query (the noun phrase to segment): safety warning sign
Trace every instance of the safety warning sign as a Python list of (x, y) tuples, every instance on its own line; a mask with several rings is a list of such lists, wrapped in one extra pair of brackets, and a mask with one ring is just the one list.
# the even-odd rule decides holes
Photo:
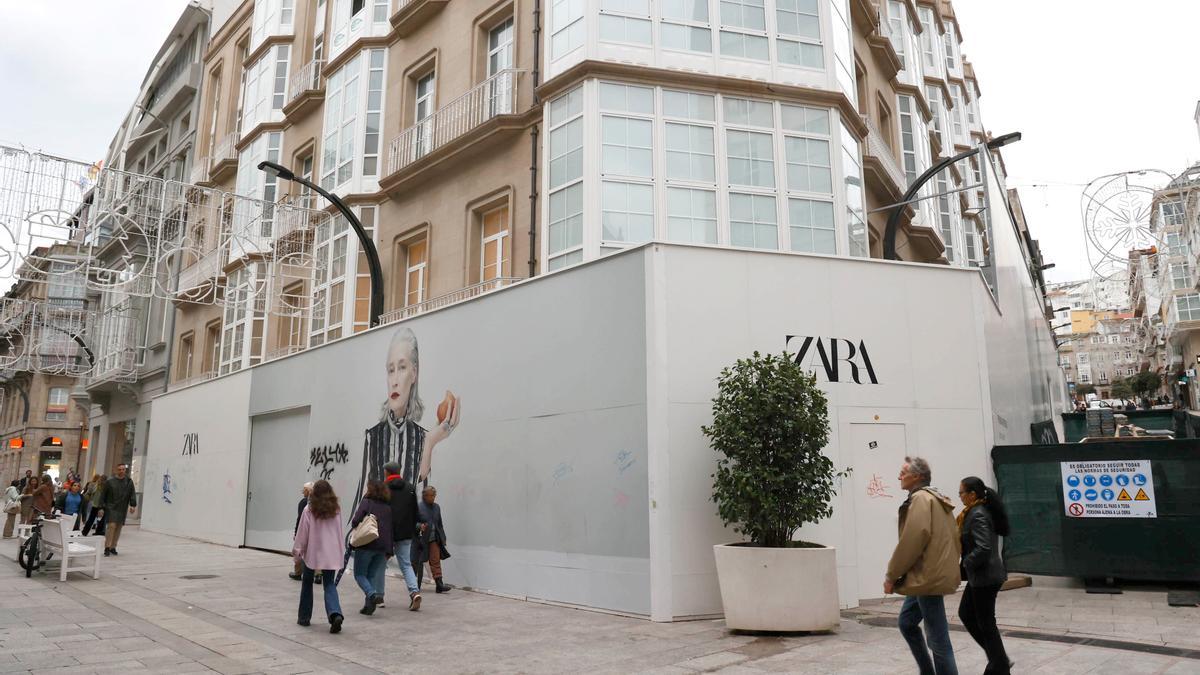
[[(1156, 514), (1153, 486), (1153, 477), (1150, 460), (1115, 460), (1100, 461), (1061, 462), (1063, 499), (1066, 514), (1071, 517), (1108, 517), (1155, 518)], [(1115, 492), (1106, 486), (1114, 486), (1120, 489)], [(1098, 491), (1094, 486), (1103, 486)]]

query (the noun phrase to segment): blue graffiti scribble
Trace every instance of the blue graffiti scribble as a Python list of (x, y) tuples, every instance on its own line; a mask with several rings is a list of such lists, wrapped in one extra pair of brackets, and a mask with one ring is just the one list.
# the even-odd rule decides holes
[(636, 459), (633, 455), (633, 452), (628, 450), (623, 450), (618, 453), (614, 462), (618, 467), (619, 473), (623, 474), (628, 469), (635, 463)]
[(573, 473), (573, 465), (564, 462), (557, 465), (553, 472), (553, 479), (556, 481), (563, 479)]
[(162, 497), (163, 501), (169, 504), (172, 502), (170, 497), (172, 493), (171, 477), (169, 471), (163, 474), (162, 489)]

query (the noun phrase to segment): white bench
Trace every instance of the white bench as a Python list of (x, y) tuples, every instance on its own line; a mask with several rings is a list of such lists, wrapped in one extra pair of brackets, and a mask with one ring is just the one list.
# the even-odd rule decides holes
[[(66, 581), (68, 572), (89, 572), (92, 579), (99, 579), (102, 548), (99, 544), (103, 537), (83, 537), (71, 530), (75, 518), (71, 516), (53, 520), (44, 520), (42, 527), (42, 542), (43, 560), (50, 554), (56, 554), (60, 560), (60, 581)], [(72, 567), (72, 560), (85, 562)]]

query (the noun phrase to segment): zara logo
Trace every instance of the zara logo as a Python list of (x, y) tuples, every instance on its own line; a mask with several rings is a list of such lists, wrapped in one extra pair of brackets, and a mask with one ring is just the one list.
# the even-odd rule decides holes
[[(868, 378), (870, 384), (879, 384), (864, 342), (860, 340), (857, 345), (848, 339), (787, 335), (785, 341), (785, 350), (793, 339), (803, 339), (795, 355), (794, 361), (801, 366), (805, 366), (815, 374), (819, 367), (829, 382), (847, 382), (852, 380), (856, 384), (864, 384), (863, 375)], [(848, 368), (840, 367), (843, 362)]]
[(184, 443), (182, 454), (183, 456), (198, 454), (199, 450), (198, 434), (194, 432), (185, 434)]

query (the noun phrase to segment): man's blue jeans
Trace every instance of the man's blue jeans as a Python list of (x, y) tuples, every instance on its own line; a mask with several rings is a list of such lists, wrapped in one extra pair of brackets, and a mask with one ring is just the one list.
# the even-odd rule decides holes
[[(298, 619), (305, 621), (310, 621), (312, 615), (314, 598), (313, 597), (314, 571), (305, 566), (303, 572)], [(337, 614), (342, 614), (339, 598), (337, 591), (337, 586), (334, 581), (335, 570), (322, 570), (322, 574), (325, 610), (328, 617)]]
[[(899, 615), (899, 629), (908, 644), (919, 667), (921, 675), (957, 675), (957, 669), (946, 616), (943, 596), (907, 596)], [(920, 627), (924, 620), (924, 636)], [(932, 661), (929, 655), (932, 650)]]
[(382, 594), (382, 584), (379, 580), (384, 574), (387, 560), (385, 552), (374, 550), (360, 550), (354, 551), (354, 578), (369, 601), (374, 594)]
[[(419, 591), (419, 587), (417, 583), (415, 572), (412, 565), (411, 556), (412, 539), (405, 539), (395, 543), (395, 558), (398, 562), (406, 584), (408, 592), (410, 595)], [(376, 585), (378, 593), (383, 594), (383, 579), (386, 566), (381, 567), (380, 580)]]

